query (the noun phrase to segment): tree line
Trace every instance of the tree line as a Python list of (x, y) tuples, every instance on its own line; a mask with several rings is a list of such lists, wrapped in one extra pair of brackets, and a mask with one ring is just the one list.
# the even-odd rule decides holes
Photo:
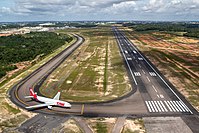
[(160, 23), (143, 23), (145, 24), (138, 23), (140, 24), (130, 23), (124, 24), (124, 26), (130, 27), (134, 29), (136, 31), (161, 31), (178, 32), (186, 32), (182, 35), (185, 36), (199, 38), (199, 24), (185, 23), (172, 23), (166, 22), (162, 22)]
[(43, 56), (47, 55), (67, 42), (68, 42), (72, 41), (72, 37), (69, 36), (64, 34), (58, 34), (51, 32), (33, 32), (28, 34), (22, 35), (13, 35), (5, 37), (0, 37), (0, 78), (6, 75), (6, 72), (12, 70), (16, 69), (17, 67), (13, 64), (18, 62), (29, 61), (35, 59), (36, 57), (37, 56), (42, 54)]

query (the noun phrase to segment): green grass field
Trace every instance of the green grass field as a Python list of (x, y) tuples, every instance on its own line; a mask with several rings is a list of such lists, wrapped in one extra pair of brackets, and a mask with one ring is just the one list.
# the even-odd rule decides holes
[(81, 34), (86, 39), (85, 43), (81, 46), (61, 65), (50, 75), (44, 83), (41, 88), (41, 92), (43, 95), (53, 97), (59, 89), (62, 92), (61, 97), (62, 100), (80, 102), (100, 101), (110, 100), (121, 96), (125, 94), (131, 90), (127, 76), (123, 61), (121, 56), (115, 39), (110, 27), (97, 27), (99, 28), (81, 29), (71, 29), (63, 31), (58, 31), (62, 33), (67, 32), (75, 32)]

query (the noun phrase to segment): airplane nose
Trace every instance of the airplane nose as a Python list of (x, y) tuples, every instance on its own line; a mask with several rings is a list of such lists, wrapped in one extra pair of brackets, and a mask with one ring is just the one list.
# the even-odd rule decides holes
[(70, 103), (66, 103), (65, 106), (70, 108), (72, 105)]

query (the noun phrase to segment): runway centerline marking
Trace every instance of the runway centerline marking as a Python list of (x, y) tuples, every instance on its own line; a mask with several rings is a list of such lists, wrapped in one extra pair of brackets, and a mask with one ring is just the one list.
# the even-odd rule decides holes
[[(126, 58), (126, 55), (122, 52), (124, 58), (126, 62), (130, 72), (136, 85), (138, 85), (136, 80), (131, 69), (129, 64)], [(116, 35), (117, 41), (118, 43), (121, 51), (123, 51), (121, 46), (120, 43), (119, 39), (118, 39)]]
[(152, 86), (155, 91), (156, 93), (157, 91), (154, 85), (152, 85)]
[(150, 80), (148, 76), (146, 77), (149, 82), (150, 82)]
[(145, 75), (145, 72), (142, 68), (142, 71)]

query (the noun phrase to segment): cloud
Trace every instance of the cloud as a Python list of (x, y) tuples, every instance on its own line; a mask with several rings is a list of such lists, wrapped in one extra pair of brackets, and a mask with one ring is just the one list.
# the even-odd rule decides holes
[(7, 7), (1, 7), (0, 10), (1, 13), (10, 13), (11, 11), (11, 9)]
[(146, 12), (161, 12), (165, 10), (167, 5), (166, 6), (166, 2), (163, 0), (149, 0), (149, 3), (145, 5), (142, 9)]
[(101, 10), (105, 10), (116, 9), (116, 11), (119, 7), (120, 9), (124, 8), (128, 8), (129, 6), (128, 4), (132, 5), (135, 4), (134, 0), (15, 0), (15, 6), (13, 9), (14, 12), (18, 14), (32, 14), (43, 13), (43, 14), (47, 13), (56, 14), (62, 12), (63, 15), (63, 12), (68, 13), (78, 13), (80, 12), (85, 13), (89, 13), (93, 12), (94, 13), (101, 12)]
[(143, 11), (148, 12), (152, 12), (169, 13), (189, 13), (190, 10), (193, 10), (196, 14), (197, 7), (199, 10), (199, 1), (197, 0), (170, 0), (172, 1), (168, 0), (149, 0), (149, 1), (146, 5), (142, 7)]
[(74, 18), (77, 20), (95, 19), (99, 18), (103, 19), (105, 17), (108, 19), (114, 19), (112, 18), (121, 19), (132, 19), (136, 18), (136, 20), (142, 19), (153, 20), (158, 18), (169, 19), (177, 17), (178, 18), (186, 18), (179, 15), (186, 15), (190, 18), (198, 19), (199, 15), (199, 0), (14, 0), (12, 6), (7, 6), (0, 7), (0, 14), (6, 16), (6, 14), (10, 14), (10, 16), (19, 16), (23, 19), (24, 18), (47, 19), (52, 19), (60, 18), (64, 21), (64, 18), (70, 19)]
[(112, 4), (111, 6), (106, 8), (102, 10), (102, 12), (110, 14), (120, 14), (127, 13), (131, 12), (132, 14), (132, 11), (136, 10), (136, 2), (134, 1), (124, 1), (126, 2), (116, 3)]

